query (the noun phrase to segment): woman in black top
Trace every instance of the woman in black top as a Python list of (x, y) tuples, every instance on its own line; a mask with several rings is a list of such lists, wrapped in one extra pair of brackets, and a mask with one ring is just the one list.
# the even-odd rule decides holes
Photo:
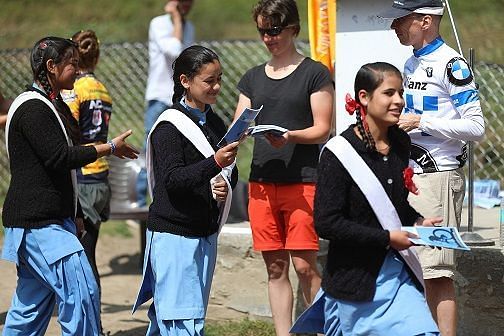
[(55, 37), (46, 37), (36, 43), (31, 54), (31, 65), (33, 73), (33, 85), (15, 99), (9, 111), (6, 132), (6, 143), (10, 160), (11, 179), (2, 214), (5, 235), (2, 258), (17, 263), (18, 280), (17, 288), (7, 315), (3, 335), (29, 334), (35, 331), (43, 334), (51, 317), (55, 303), (58, 307), (58, 320), (65, 334), (78, 335), (97, 335), (99, 331), (99, 304), (98, 289), (92, 270), (77, 236), (81, 234), (82, 225), (76, 225), (77, 199), (76, 179), (74, 170), (103, 156), (113, 154), (119, 157), (136, 158), (138, 153), (123, 140), (132, 133), (126, 132), (104, 144), (92, 146), (72, 146), (79, 143), (78, 130), (69, 110), (58, 92), (63, 89), (72, 89), (77, 74), (78, 54), (75, 44), (71, 40)]
[[(347, 111), (356, 114), (357, 122), (337, 137), (329, 141), (322, 153), (319, 165), (315, 205), (315, 227), (320, 237), (330, 241), (327, 261), (324, 270), (321, 289), (316, 303), (301, 318), (293, 329), (299, 332), (299, 327), (307, 326), (306, 318), (317, 314), (323, 314), (324, 327), (315, 331), (331, 335), (381, 335), (393, 336), (414, 335), (439, 335), (423, 295), (423, 284), (418, 259), (408, 251), (408, 258), (398, 252), (409, 248), (413, 245), (409, 238), (413, 234), (400, 230), (401, 225), (432, 225), (440, 222), (441, 218), (425, 219), (410, 206), (407, 200), (409, 191), (417, 192), (407, 177), (410, 143), (408, 135), (396, 126), (404, 105), (401, 73), (391, 64), (378, 62), (364, 65), (357, 74), (355, 81), (355, 101), (347, 95)], [(384, 222), (380, 208), (393, 207), (383, 213), (393, 212), (398, 215), (386, 217), (390, 222)], [(374, 179), (363, 174), (368, 168)], [(355, 157), (347, 156), (349, 151), (355, 152)], [(415, 269), (420, 270), (420, 274), (412, 274)], [(375, 197), (375, 189), (380, 193)]]
[(288, 129), (282, 136), (275, 136), (273, 132), (254, 139), (254, 147), (249, 182), (249, 214), (254, 249), (262, 252), (268, 279), (268, 294), (277, 336), (287, 336), (292, 323), (293, 292), (289, 276), (291, 261), (299, 280), (305, 304), (311, 303), (320, 286), (320, 275), (317, 268), (318, 237), (315, 232), (313, 220), (313, 204), (319, 149), (319, 144), (326, 142), (330, 132), (334, 89), (329, 71), (325, 66), (296, 51), (295, 40), (300, 30), (299, 14), (295, 0), (261, 0), (255, 5), (253, 17), (262, 41), (270, 54), (270, 59), (265, 63), (248, 70), (237, 85), (240, 93), (235, 115), (235, 119), (240, 115), (245, 107), (263, 108), (255, 120), (257, 125), (272, 124)]

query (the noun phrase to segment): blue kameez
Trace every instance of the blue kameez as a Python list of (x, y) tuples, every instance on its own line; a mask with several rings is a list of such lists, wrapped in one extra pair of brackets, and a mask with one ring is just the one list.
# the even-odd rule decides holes
[(18, 283), (6, 319), (3, 331), (3, 336), (18, 335), (44, 335), (56, 303), (58, 307), (58, 320), (62, 329), (62, 335), (99, 335), (99, 315), (100, 307), (98, 287), (90, 265), (76, 234), (76, 228), (74, 222), (69, 219), (65, 219), (63, 225), (53, 224), (35, 229), (11, 228), (5, 228), (4, 245), (2, 251), (2, 258), (17, 265)]
[(154, 298), (148, 313), (150, 323), (147, 335), (177, 336), (182, 335), (203, 335), (204, 322), (217, 255), (217, 233), (207, 237), (187, 237), (161, 232), (154, 232), (147, 229), (147, 242), (144, 259), (143, 279), (133, 312), (142, 304), (151, 298)]
[(369, 336), (440, 335), (438, 328), (433, 319), (423, 295), (415, 286), (401, 258), (391, 250), (387, 255), (376, 281), (376, 294), (371, 302), (362, 302), (339, 300), (331, 297), (321, 289), (317, 295), (312, 306), (301, 315), (292, 328), (290, 332), (314, 332), (323, 333), (328, 336)]

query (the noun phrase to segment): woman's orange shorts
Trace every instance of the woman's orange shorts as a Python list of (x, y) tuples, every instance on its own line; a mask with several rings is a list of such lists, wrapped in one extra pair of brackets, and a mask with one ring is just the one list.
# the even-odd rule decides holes
[(253, 240), (253, 248), (258, 251), (287, 250), (318, 250), (318, 237), (314, 229), (313, 211), (315, 188), (315, 183), (304, 183), (284, 184), (249, 182), (249, 203), (248, 208)]

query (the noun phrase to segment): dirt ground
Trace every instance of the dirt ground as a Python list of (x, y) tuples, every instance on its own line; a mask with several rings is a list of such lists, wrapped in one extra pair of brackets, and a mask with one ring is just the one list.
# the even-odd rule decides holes
[[(135, 314), (131, 316), (131, 309), (141, 281), (139, 231), (137, 227), (129, 227), (133, 237), (129, 238), (105, 235), (100, 236), (97, 249), (97, 263), (101, 275), (102, 293), (102, 321), (104, 330), (112, 335), (130, 336), (144, 335), (148, 325), (147, 312), (148, 304), (144, 304)], [(267, 301), (266, 285), (262, 261), (259, 255), (250, 251), (249, 244), (242, 244), (243, 238), (234, 243), (224, 244), (224, 251), (219, 257), (212, 290), (207, 320), (238, 320), (247, 317), (254, 319), (263, 316), (267, 320), (270, 313)], [(13, 264), (0, 260), (0, 273), (2, 277), (0, 284), (0, 332), (2, 331), (6, 315), (16, 283), (16, 270)], [(60, 328), (54, 316), (45, 335), (61, 335)], [(243, 284), (256, 284), (250, 287)], [(229, 238), (223, 238), (229, 243)], [(0, 247), (2, 242), (0, 237)]]
[[(219, 240), (219, 252), (207, 317), (209, 321), (238, 320), (245, 318), (271, 320), (271, 315), (268, 302), (265, 271), (261, 256), (251, 249), (251, 237), (247, 235), (221, 233)], [(101, 234), (97, 249), (97, 259), (102, 285), (102, 318), (104, 329), (112, 335), (132, 336), (144, 335), (148, 325), (147, 313), (148, 305), (144, 305), (132, 316), (131, 309), (141, 282), (139, 230), (137, 225), (133, 224), (129, 230), (133, 236), (129, 238)], [(5, 318), (16, 283), (16, 272), (13, 264), (0, 260), (0, 333), (3, 329)], [(499, 209), (484, 210), (476, 208), (474, 228), (483, 238), (499, 242)], [(59, 326), (54, 316), (45, 335), (61, 335)], [(466, 209), (464, 209), (462, 231), (466, 231)], [(292, 287), (297, 288), (296, 276), (291, 273)], [(0, 248), (3, 241), (0, 237)]]

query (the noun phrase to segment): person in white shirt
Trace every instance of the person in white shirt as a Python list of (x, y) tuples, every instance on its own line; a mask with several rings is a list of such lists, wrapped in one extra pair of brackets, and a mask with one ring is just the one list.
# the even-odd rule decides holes
[(5, 128), (5, 126), (7, 119), (7, 113), (12, 101), (11, 99), (5, 99), (0, 91), (0, 128)]
[[(425, 216), (443, 216), (445, 226), (460, 226), (462, 206), (465, 191), (463, 167), (467, 158), (467, 141), (480, 141), (484, 135), (484, 122), (477, 89), (472, 72), (466, 60), (454, 50), (445, 44), (439, 33), (439, 27), (444, 9), (442, 0), (403, 0), (394, 2), (391, 8), (377, 16), (393, 20), (391, 27), (396, 33), (401, 44), (414, 47), (413, 54), (406, 62), (404, 69), (404, 95), (406, 106), (399, 122), (399, 127), (408, 132), (412, 141), (410, 164), (415, 170), (414, 182), (420, 191), (418, 196), (410, 195), (409, 201), (412, 206)], [(426, 287), (426, 295), (429, 306), (443, 336), (456, 335), (456, 308), (454, 282), (455, 259), (453, 250), (428, 248), (417, 248), (422, 264)]]
[[(153, 125), (161, 113), (172, 106), (173, 83), (172, 76), (173, 76), (172, 63), (178, 56), (182, 50), (194, 43), (194, 27), (191, 22), (186, 20), (185, 17), (191, 10), (194, 0), (169, 0), (164, 7), (165, 14), (156, 17), (151, 20), (149, 28), (149, 68), (145, 98), (147, 106), (145, 113), (145, 137), (147, 137)], [(138, 176), (137, 185), (137, 201), (139, 206), (146, 206), (147, 183), (146, 172), (143, 168)]]

